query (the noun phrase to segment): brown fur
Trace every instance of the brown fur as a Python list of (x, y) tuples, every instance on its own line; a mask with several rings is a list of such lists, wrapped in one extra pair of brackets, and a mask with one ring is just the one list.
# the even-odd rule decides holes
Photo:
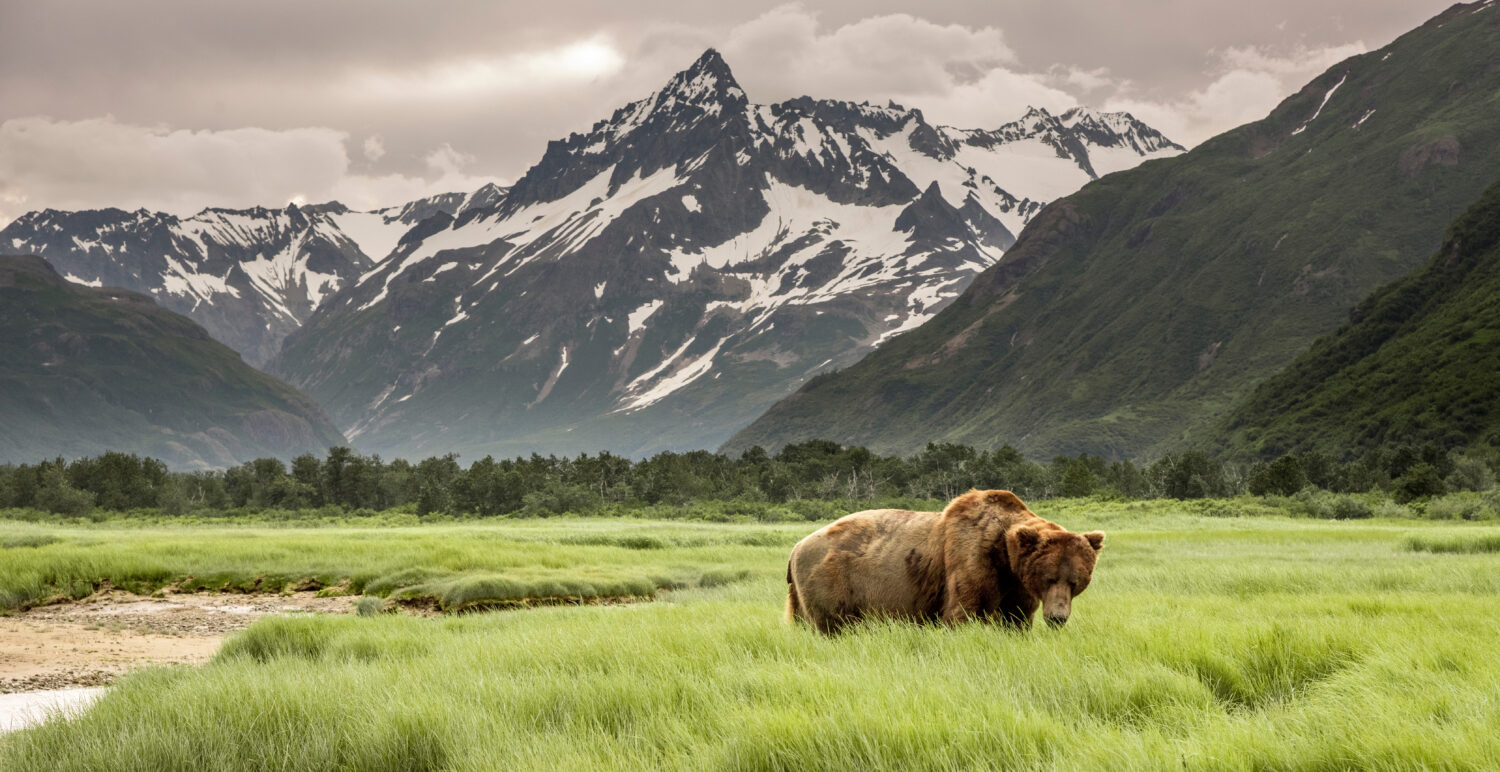
[(956, 498), (941, 513), (875, 509), (848, 515), (801, 540), (793, 549), (788, 566), (787, 620), (800, 619), (827, 634), (865, 616), (956, 623), (973, 618), (994, 620), (1019, 627), (1028, 626), (1037, 608), (1045, 605), (1048, 620), (1060, 624), (1070, 614), (1071, 600), (1088, 585), (1098, 550), (1102, 548), (1104, 533), (1075, 534), (1037, 516), (1012, 491), (971, 491)]

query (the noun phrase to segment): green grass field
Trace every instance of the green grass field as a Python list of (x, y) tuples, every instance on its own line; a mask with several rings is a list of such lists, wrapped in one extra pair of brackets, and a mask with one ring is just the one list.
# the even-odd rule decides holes
[(128, 527), (1, 524), (0, 591), (16, 594), (84, 580), (150, 584), (212, 574), (233, 585), (258, 576), (358, 586), (365, 592), (429, 594), (484, 576), (542, 588), (635, 589), (630, 581), (665, 579), (649, 603), (544, 607), (425, 618), (403, 615), (265, 619), (230, 640), (207, 666), (150, 669), (126, 677), (83, 715), (0, 738), (0, 769), (872, 769), (1206, 769), (1500, 769), (1500, 527), (1392, 520), (1333, 522), (1273, 516), (1212, 516), (1255, 508), (1244, 504), (1041, 502), (1037, 511), (1078, 531), (1097, 527), (1110, 533), (1093, 582), (1065, 629), (1012, 633), (979, 624), (953, 629), (874, 623), (832, 640), (783, 623), (784, 563), (790, 543), (818, 525), (703, 524), (589, 520), (509, 521), (402, 528)]
[(369, 594), (399, 600), (423, 601), (452, 612), (479, 605), (609, 598), (650, 598), (660, 591), (727, 584), (774, 564), (809, 529), (806, 525), (749, 528), (707, 524), (591, 519), (508, 521), (490, 525), (456, 524), (386, 528), (353, 526), (278, 528), (268, 526), (125, 524), (65, 527), (0, 521), (0, 612), (89, 595), (106, 584), (147, 595), (166, 586), (178, 591), (273, 592), (292, 589), (318, 589), (335, 594)]

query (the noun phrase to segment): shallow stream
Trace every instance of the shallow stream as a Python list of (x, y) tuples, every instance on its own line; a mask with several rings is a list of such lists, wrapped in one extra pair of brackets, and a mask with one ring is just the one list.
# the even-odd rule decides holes
[(85, 708), (102, 695), (107, 687), (86, 687), (43, 691), (0, 694), (0, 733), (18, 730), (40, 723), (57, 714), (74, 715)]

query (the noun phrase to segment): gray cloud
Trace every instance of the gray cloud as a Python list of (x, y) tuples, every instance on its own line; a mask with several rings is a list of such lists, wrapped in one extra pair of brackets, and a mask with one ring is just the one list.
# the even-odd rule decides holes
[(0, 1), (0, 223), (29, 208), (123, 205), (190, 211), (208, 204), (237, 205), (335, 197), (357, 206), (392, 203), (429, 192), (518, 177), (551, 139), (585, 127), (626, 102), (645, 96), (709, 45), (719, 47), (753, 100), (767, 102), (799, 95), (903, 102), (939, 121), (962, 126), (991, 126), (1014, 117), (1029, 104), (1060, 108), (1080, 102), (1111, 109), (1129, 109), (1188, 145), (1257, 116), (1338, 58), (1383, 44), (1444, 8), (1448, 0), (1265, 0), (1255, 3), (1191, 0), (1010, 0), (1006, 2), (846, 0), (786, 4), (757, 0), (728, 5), (679, 2), (448, 2), (435, 6), (385, 0), (271, 0), (247, 4), (96, 0)]

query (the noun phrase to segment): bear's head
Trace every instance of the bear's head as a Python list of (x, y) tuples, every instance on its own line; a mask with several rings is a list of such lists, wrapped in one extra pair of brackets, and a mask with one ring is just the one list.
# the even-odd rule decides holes
[(1104, 533), (1097, 531), (1080, 534), (1066, 531), (1019, 526), (1006, 535), (1006, 547), (1012, 551), (1011, 564), (1023, 588), (1041, 602), (1043, 617), (1053, 626), (1063, 625), (1070, 616), (1072, 599), (1088, 587), (1098, 552), (1103, 547)]

